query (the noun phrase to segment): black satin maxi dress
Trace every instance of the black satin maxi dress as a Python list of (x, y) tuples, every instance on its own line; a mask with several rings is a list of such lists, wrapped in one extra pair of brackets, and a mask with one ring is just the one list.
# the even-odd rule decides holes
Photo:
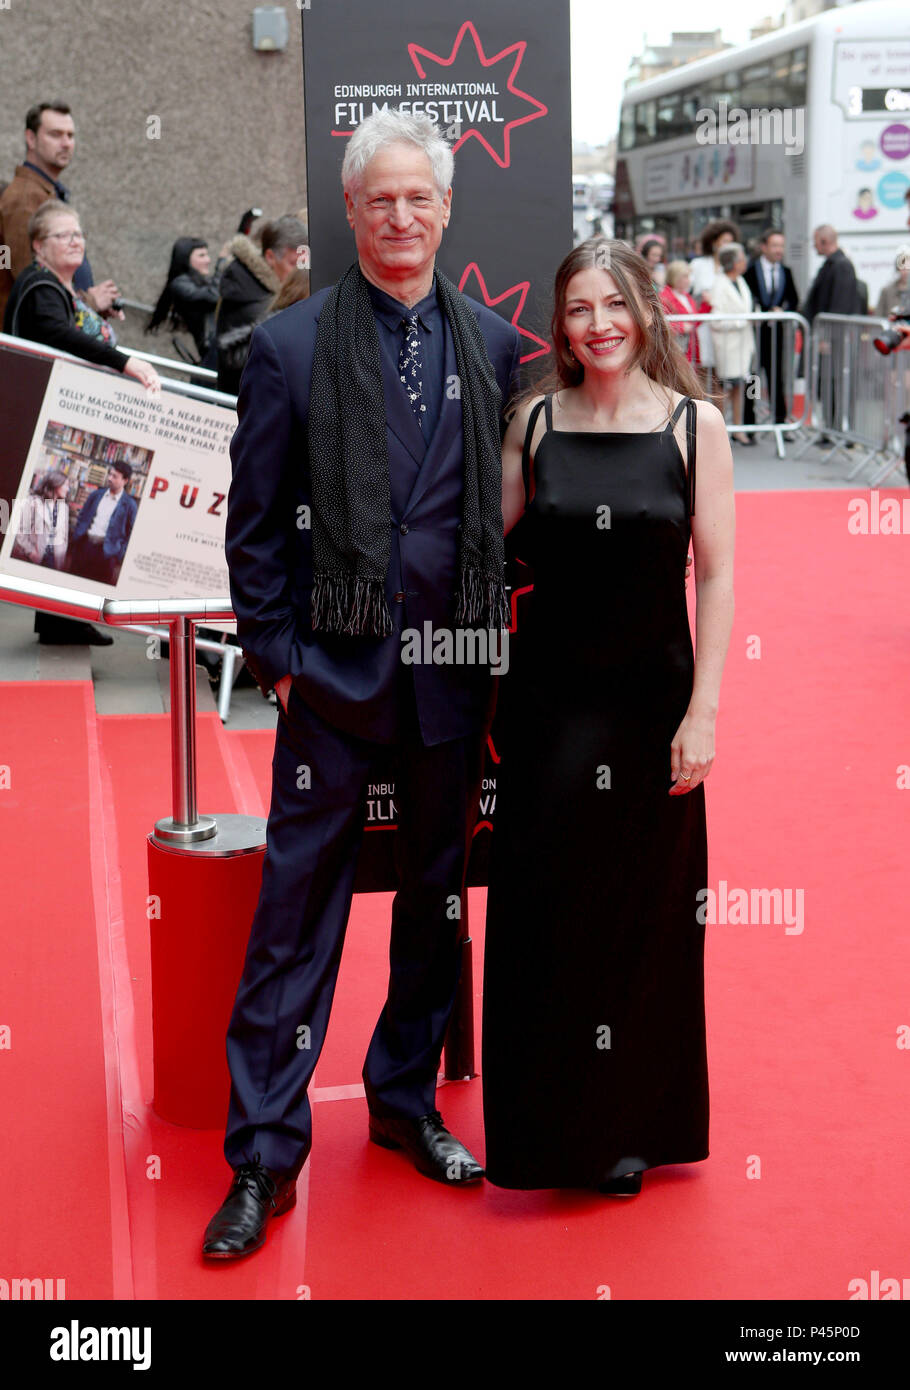
[[(704, 787), (671, 797), (670, 745), (691, 698), (694, 662), (686, 602), (685, 567), (695, 495), (695, 404), (683, 399), (664, 432), (632, 434), (554, 431), (547, 397), (546, 428), (535, 453), (534, 495), (516, 533), (516, 551), (533, 570), (534, 592), (521, 601), (519, 627), (499, 696), (497, 802), (491, 856), (485, 946), (482, 1059), (487, 1180), (505, 1188), (591, 1187), (624, 1173), (707, 1158), (709, 1105), (704, 1004), (704, 890), (708, 884)], [(687, 412), (687, 466), (672, 430), (683, 406)], [(531, 415), (525, 449), (526, 493), (529, 449), (539, 405)]]

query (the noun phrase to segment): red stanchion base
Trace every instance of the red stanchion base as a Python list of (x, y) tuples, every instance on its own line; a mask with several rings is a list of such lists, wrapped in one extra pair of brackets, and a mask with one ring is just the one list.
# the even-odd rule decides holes
[(213, 842), (188, 847), (164, 846), (148, 836), (154, 1066), (154, 1110), (162, 1119), (191, 1128), (222, 1128), (226, 1120), (230, 1086), (225, 1049), (225, 1037), (259, 893), (265, 848), (264, 843), (246, 851), (220, 850)]

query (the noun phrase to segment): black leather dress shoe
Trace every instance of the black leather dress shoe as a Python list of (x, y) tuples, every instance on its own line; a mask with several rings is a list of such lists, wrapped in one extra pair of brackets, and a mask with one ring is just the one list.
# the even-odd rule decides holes
[(641, 1192), (642, 1174), (638, 1171), (604, 1181), (598, 1185), (598, 1191), (603, 1194), (617, 1196), (628, 1196), (637, 1195)]
[(54, 645), (94, 645), (105, 646), (113, 644), (114, 639), (112, 635), (97, 629), (87, 622), (65, 618), (55, 614), (42, 613), (36, 617), (35, 630), (39, 636), (39, 643)]
[(445, 1127), (440, 1113), (435, 1110), (418, 1118), (379, 1116), (371, 1112), (369, 1120), (369, 1133), (371, 1141), (387, 1149), (403, 1149), (413, 1161), (419, 1172), (426, 1176), (449, 1185), (463, 1186), (480, 1180), (484, 1175), (484, 1170), (467, 1148), (456, 1139)]
[(204, 1257), (225, 1260), (240, 1258), (260, 1248), (265, 1242), (268, 1223), (272, 1217), (283, 1214), (296, 1204), (296, 1179), (273, 1171), (261, 1164), (258, 1152), (252, 1162), (241, 1165), (234, 1170), (234, 1178), (227, 1197), (207, 1227), (202, 1250)]

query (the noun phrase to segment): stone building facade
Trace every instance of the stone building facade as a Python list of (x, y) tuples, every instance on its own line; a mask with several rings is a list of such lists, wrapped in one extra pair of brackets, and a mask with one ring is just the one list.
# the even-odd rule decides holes
[[(284, 51), (258, 52), (253, 49), (253, 0), (0, 0), (0, 182), (7, 182), (24, 156), (24, 117), (34, 102), (61, 98), (71, 106), (76, 129), (76, 151), (63, 179), (84, 222), (95, 279), (115, 278), (125, 298), (152, 304), (164, 282), (173, 241), (182, 234), (206, 238), (214, 257), (235, 232), (243, 210), (256, 205), (269, 217), (306, 207), (306, 194), (301, 15), (296, 3), (285, 4), (290, 41)], [(142, 340), (137, 319), (131, 315), (120, 336), (127, 345), (158, 351), (155, 337)]]

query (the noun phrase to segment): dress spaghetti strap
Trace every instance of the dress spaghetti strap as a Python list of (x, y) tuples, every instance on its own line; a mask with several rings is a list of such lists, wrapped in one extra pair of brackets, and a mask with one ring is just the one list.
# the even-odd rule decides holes
[[(530, 490), (530, 451), (533, 434), (540, 412), (544, 405), (545, 401), (541, 399), (533, 408), (530, 414), (523, 447), (522, 460), (522, 474), (526, 500), (529, 496)], [(552, 425), (551, 416), (547, 422), (549, 429)], [(548, 396), (545, 402), (549, 402)]]
[(686, 410), (686, 440), (687, 444), (685, 466), (688, 485), (688, 506), (689, 516), (694, 515), (695, 505), (695, 492), (696, 432), (696, 406), (694, 400), (686, 396), (678, 403), (665, 429), (664, 433), (672, 433), (684, 406)]
[(680, 416), (682, 409), (688, 403), (689, 397), (682, 397), (674, 411), (665, 429), (665, 433), (671, 433)]

